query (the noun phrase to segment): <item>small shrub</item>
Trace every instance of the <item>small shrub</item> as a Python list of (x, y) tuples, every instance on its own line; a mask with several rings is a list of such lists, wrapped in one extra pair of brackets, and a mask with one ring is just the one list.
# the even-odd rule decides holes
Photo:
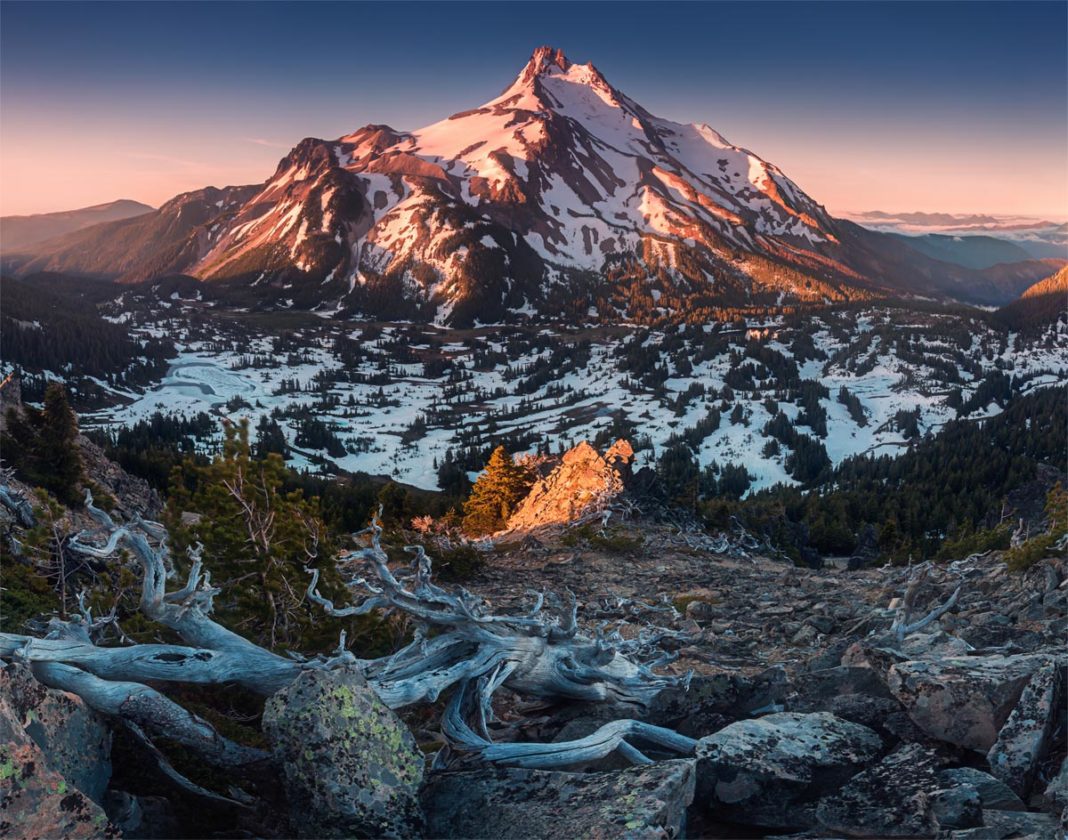
[(435, 576), (442, 580), (452, 582), (462, 582), (470, 580), (480, 572), (485, 565), (485, 561), (481, 553), (471, 545), (460, 545), (449, 550), (428, 552), (434, 559), (434, 568)]

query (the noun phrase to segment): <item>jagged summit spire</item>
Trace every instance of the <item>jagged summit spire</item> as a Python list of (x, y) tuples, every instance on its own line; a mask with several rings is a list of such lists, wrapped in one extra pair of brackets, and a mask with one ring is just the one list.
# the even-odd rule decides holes
[(565, 72), (571, 67), (571, 63), (567, 58), (562, 50), (545, 44), (535, 49), (520, 76), (522, 81), (528, 81), (549, 71), (554, 66)]

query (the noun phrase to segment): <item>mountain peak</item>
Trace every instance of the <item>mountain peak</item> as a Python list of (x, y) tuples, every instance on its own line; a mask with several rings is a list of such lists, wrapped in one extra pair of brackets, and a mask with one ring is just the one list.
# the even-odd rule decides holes
[(521, 80), (529, 81), (536, 77), (551, 72), (554, 67), (565, 72), (571, 67), (571, 63), (567, 58), (562, 50), (548, 45), (544, 45), (535, 49), (521, 74)]

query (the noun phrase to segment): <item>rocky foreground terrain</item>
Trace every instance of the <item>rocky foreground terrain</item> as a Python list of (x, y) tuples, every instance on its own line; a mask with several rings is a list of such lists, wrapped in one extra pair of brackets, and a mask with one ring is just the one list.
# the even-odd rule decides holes
[[(199, 765), (164, 738), (169, 762), (150, 741), (130, 736), (131, 695), (114, 714), (102, 714), (78, 694), (49, 688), (41, 644), (5, 650), (0, 685), (0, 835), (15, 837), (175, 837), (198, 836), (328, 837), (860, 837), (1047, 838), (1061, 835), (1068, 815), (1065, 696), (1068, 563), (1052, 556), (1023, 572), (1011, 572), (996, 552), (939, 565), (860, 570), (798, 568), (763, 556), (738, 534), (718, 537), (630, 514), (617, 504), (612, 515), (581, 515), (569, 526), (551, 523), (498, 535), (469, 590), (491, 601), (495, 615), (529, 616), (536, 593), (575, 595), (579, 638), (645, 638), (665, 651), (656, 673), (694, 676), (687, 682), (663, 688), (646, 703), (551, 701), (500, 688), (482, 730), (496, 743), (581, 744), (591, 757), (566, 766), (539, 770), (536, 752), (514, 766), (453, 744), (440, 702), (393, 709), (353, 663), (307, 669), (264, 701), (258, 743), (230, 747), (262, 757), (235, 757), (233, 774)], [(99, 460), (99, 483), (120, 501), (113, 515), (125, 521), (159, 503), (140, 483)], [(634, 719), (679, 733), (682, 753), (644, 742)], [(24, 530), (16, 506), (0, 506), (6, 546)], [(595, 746), (616, 731), (630, 733), (641, 752), (625, 741), (603, 755)], [(562, 491), (550, 473), (538, 488), (550, 508)], [(188, 706), (196, 703), (194, 690), (166, 688)], [(85, 514), (72, 512), (65, 527), (83, 527)], [(9, 480), (9, 500), (26, 490)]]

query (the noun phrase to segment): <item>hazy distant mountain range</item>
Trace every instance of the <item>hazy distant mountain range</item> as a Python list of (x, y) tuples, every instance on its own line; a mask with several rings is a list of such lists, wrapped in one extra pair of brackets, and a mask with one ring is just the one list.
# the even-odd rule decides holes
[(967, 244), (967, 260), (955, 245), (889, 236), (832, 216), (774, 165), (729, 142), (706, 124), (681, 124), (656, 117), (611, 85), (592, 64), (573, 64), (558, 50), (539, 48), (500, 97), (410, 133), (372, 124), (335, 140), (305, 139), (288, 153), (265, 184), (196, 191), (179, 196), (153, 212), (76, 231), (34, 245), (5, 245), (5, 265), (24, 274), (45, 270), (139, 281), (171, 273), (240, 286), (264, 304), (429, 320), (455, 325), (576, 313), (612, 318), (656, 309), (683, 311), (710, 305), (770, 304), (903, 295), (948, 296), (979, 303), (1005, 303), (1057, 267), (1031, 260), (1031, 250), (993, 242)]
[(132, 200), (124, 199), (74, 210), (32, 215), (12, 215), (0, 217), (0, 250), (17, 249), (68, 233), (105, 222), (125, 219), (153, 212), (155, 208)]

